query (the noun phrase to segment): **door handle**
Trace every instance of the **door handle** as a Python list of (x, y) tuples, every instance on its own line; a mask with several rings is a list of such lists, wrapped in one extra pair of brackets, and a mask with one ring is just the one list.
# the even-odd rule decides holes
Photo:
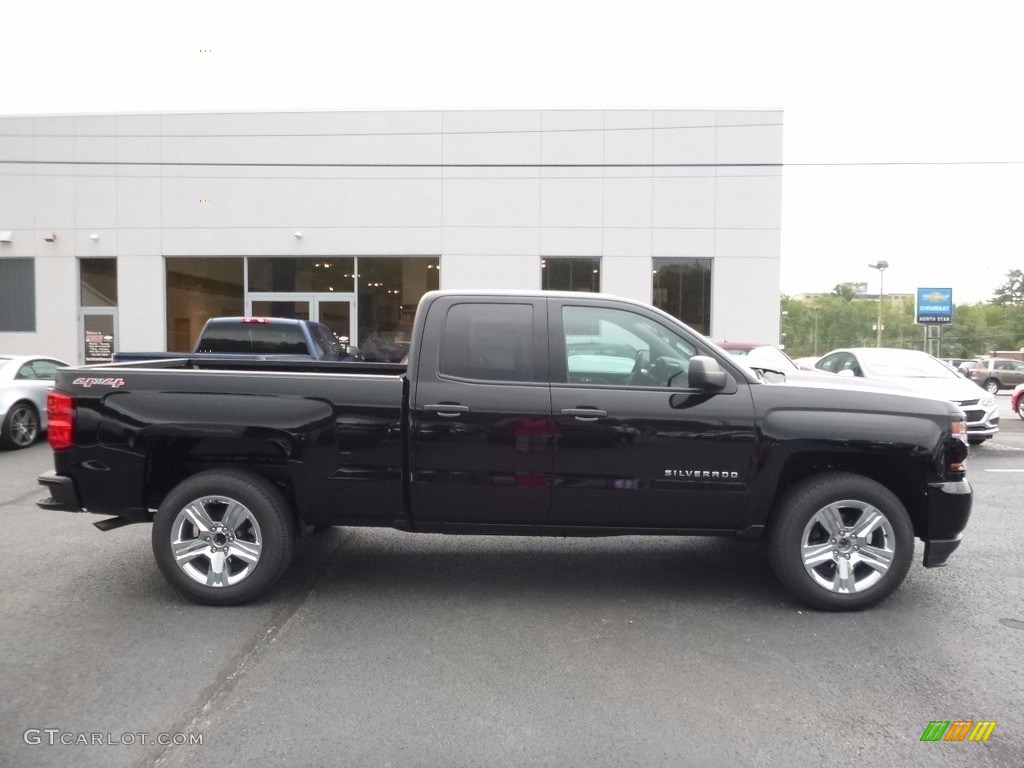
[(423, 411), (435, 413), (439, 416), (447, 418), (453, 418), (457, 417), (461, 414), (470, 412), (470, 407), (458, 404), (428, 404), (423, 406)]
[(566, 408), (560, 410), (560, 415), (565, 416), (571, 416), (580, 421), (585, 421), (589, 422), (596, 421), (600, 418), (608, 416), (608, 412), (602, 409), (586, 407), (581, 408)]

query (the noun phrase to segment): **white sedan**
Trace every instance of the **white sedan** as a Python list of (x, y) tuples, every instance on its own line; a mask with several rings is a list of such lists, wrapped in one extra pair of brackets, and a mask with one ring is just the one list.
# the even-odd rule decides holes
[(999, 412), (995, 397), (970, 380), (959, 375), (948, 365), (922, 351), (890, 348), (853, 348), (835, 350), (823, 356), (816, 364), (816, 368), (847, 377), (854, 377), (899, 384), (926, 396), (950, 401), (960, 406), (966, 414), (968, 439), (971, 444), (978, 444), (992, 437), (998, 432)]
[(13, 449), (24, 448), (32, 444), (47, 427), (46, 414), (46, 402), (48, 391), (53, 388), (56, 369), (68, 366), (65, 362), (52, 358), (36, 356), (0, 355), (0, 447)]

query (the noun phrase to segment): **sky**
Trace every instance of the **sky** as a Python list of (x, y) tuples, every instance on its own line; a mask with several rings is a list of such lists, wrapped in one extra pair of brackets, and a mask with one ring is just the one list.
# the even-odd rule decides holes
[(866, 265), (886, 260), (885, 293), (912, 293), (919, 287), (950, 287), (956, 303), (987, 301), (1010, 269), (1024, 269), (1024, 2), (862, 1), (855, 3), (719, 0), (540, 1), (398, 0), (253, 2), (180, 0), (161, 4), (119, 0), (28, 2), (0, 1), (0, 115), (81, 114), (212, 111), (486, 109), (783, 109), (782, 293), (830, 292), (840, 282), (866, 282), (870, 293), (879, 291), (879, 272)]

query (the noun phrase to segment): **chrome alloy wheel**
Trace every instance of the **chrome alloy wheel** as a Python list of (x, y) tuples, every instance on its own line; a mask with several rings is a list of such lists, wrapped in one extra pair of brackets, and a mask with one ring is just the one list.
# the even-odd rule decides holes
[(7, 427), (9, 440), (17, 447), (27, 447), (34, 443), (38, 435), (39, 429), (39, 420), (33, 408), (27, 405), (19, 405), (14, 407), (9, 415)]
[(865, 591), (879, 582), (887, 573), (895, 558), (895, 534), (890, 520), (875, 507), (861, 500), (843, 500), (832, 503), (815, 513), (803, 530), (801, 541), (801, 557), (805, 571), (818, 585), (835, 594), (851, 594)]
[(263, 539), (259, 524), (251, 511), (244, 504), (225, 496), (206, 496), (194, 500), (181, 509), (171, 526), (171, 547), (176, 565), (192, 580), (210, 587), (227, 587), (238, 583), (248, 577), (259, 563), (263, 547)]

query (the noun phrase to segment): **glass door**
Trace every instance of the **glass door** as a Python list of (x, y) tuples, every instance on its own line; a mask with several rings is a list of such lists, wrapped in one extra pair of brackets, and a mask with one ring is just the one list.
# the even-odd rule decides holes
[(315, 319), (332, 330), (343, 344), (347, 346), (355, 346), (356, 342), (352, 332), (352, 302), (348, 300), (340, 300), (333, 298), (327, 299), (316, 299), (314, 305)]

